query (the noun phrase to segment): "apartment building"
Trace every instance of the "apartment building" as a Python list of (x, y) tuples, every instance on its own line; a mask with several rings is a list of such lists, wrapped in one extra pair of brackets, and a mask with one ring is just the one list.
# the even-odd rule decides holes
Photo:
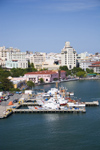
[(6, 65), (7, 57), (7, 53), (14, 52), (20, 52), (20, 50), (16, 48), (11, 47), (9, 48), (5, 48), (5, 46), (1, 47), (0, 48), (0, 66), (5, 67)]
[(35, 67), (35, 68), (39, 70), (40, 69), (42, 69), (42, 63), (45, 62), (46, 57), (46, 53), (35, 52), (34, 54), (30, 56), (30, 63), (33, 63)]
[(79, 67), (83, 69), (85, 72), (86, 70), (86, 68), (91, 69), (89, 66), (92, 65), (93, 61), (86, 60), (88, 61), (82, 61), (79, 63)]
[(91, 63), (93, 64), (89, 66), (90, 68), (94, 70), (95, 73), (100, 73), (100, 61), (95, 61), (97, 62)]
[(76, 52), (73, 48), (73, 47), (70, 46), (70, 42), (65, 42), (65, 45), (61, 52), (61, 65), (63, 66), (67, 66), (69, 70), (74, 69), (72, 68), (76, 67)]
[(7, 59), (6, 64), (6, 68), (22, 68), (25, 69), (23, 68), (28, 68), (28, 60), (26, 60), (26, 52), (11, 52), (7, 53)]

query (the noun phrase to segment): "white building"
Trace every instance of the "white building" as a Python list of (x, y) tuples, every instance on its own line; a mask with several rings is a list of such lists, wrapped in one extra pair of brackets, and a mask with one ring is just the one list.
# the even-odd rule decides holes
[(91, 63), (93, 64), (89, 66), (90, 68), (94, 70), (95, 73), (99, 73), (100, 75), (100, 61), (96, 61), (98, 62)]
[(6, 68), (24, 68), (22, 69), (27, 68), (28, 68), (28, 61), (26, 59), (26, 52), (11, 52), (7, 53), (7, 59), (6, 64)]
[(7, 58), (7, 53), (14, 52), (20, 52), (20, 50), (16, 48), (11, 47), (9, 48), (5, 48), (5, 46), (1, 47), (0, 48), (0, 66), (5, 67), (6, 62)]
[(35, 68), (39, 70), (40, 69), (42, 69), (42, 63), (45, 62), (46, 57), (46, 53), (35, 52), (34, 54), (30, 56), (30, 63), (33, 63)]
[(91, 66), (93, 62), (94, 61), (82, 61), (79, 63), (79, 67), (83, 69), (85, 72), (86, 70), (86, 68), (91, 69), (89, 66)]
[(69, 70), (74, 69), (72, 68), (76, 67), (76, 52), (73, 48), (73, 47), (70, 46), (70, 42), (65, 42), (65, 45), (61, 52), (61, 65), (63, 66), (67, 66)]

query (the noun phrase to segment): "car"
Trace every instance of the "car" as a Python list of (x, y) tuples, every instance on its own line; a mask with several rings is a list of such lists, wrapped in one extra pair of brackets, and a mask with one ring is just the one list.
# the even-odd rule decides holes
[(7, 96), (3, 99), (6, 100), (10, 99), (9, 98), (9, 96)]
[(12, 101), (14, 102), (12, 103), (17, 103), (18, 101), (18, 99), (16, 99)]
[(15, 94), (13, 93), (9, 93), (8, 97), (9, 96), (13, 96)]
[(21, 91), (16, 91), (16, 94), (21, 94), (23, 92)]

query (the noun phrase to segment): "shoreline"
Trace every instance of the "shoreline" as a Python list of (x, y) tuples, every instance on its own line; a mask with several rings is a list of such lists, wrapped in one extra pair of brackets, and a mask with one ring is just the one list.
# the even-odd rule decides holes
[(74, 79), (62, 80), (64, 81), (59, 81), (55, 82), (57, 81), (53, 82), (45, 83), (36, 84), (36, 86), (39, 86), (49, 84), (53, 84), (65, 82), (73, 81), (86, 80), (100, 80), (100, 78), (78, 78), (80, 79), (76, 78), (72, 78)]

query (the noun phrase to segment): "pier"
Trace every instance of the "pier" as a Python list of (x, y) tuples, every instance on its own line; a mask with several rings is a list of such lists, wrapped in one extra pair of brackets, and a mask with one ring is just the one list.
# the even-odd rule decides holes
[(98, 101), (94, 101), (92, 102), (85, 102), (85, 105), (88, 106), (99, 106), (99, 102)]
[(23, 106), (39, 106), (39, 104), (35, 102), (36, 103), (31, 102), (27, 102), (29, 103), (25, 102), (20, 104)]
[(74, 109), (60, 110), (50, 110), (40, 109), (42, 110), (36, 109), (37, 110), (29, 109), (13, 109), (13, 113), (75, 113), (73, 112), (79, 113), (80, 112), (85, 113), (86, 111), (86, 109)]
[[(36, 102), (24, 102), (19, 104), (17, 103), (15, 104), (9, 107), (10, 106), (0, 106), (0, 119), (6, 118), (12, 114), (15, 113), (86, 113), (86, 109), (84, 108), (75, 108), (77, 109), (73, 108), (67, 108), (66, 110), (62, 109), (64, 110), (60, 109), (60, 110), (45, 109), (41, 108), (43, 109), (20, 109), (20, 107), (25, 106), (38, 106), (40, 105)], [(99, 106), (99, 102), (98, 101), (94, 101), (92, 102), (85, 102), (86, 107), (91, 106)]]

